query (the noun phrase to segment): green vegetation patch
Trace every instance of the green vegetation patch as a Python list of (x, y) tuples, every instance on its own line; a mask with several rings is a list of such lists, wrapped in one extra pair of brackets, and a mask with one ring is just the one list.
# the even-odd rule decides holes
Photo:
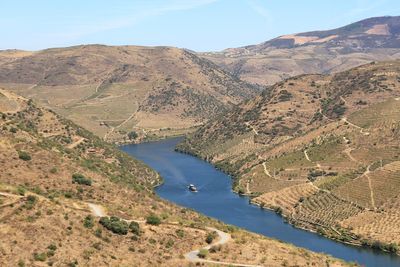
[(91, 186), (92, 184), (92, 180), (90, 178), (86, 178), (84, 175), (77, 173), (76, 173), (72, 175), (72, 182), (75, 183), (82, 185), (84, 185)]
[(161, 219), (157, 216), (153, 214), (153, 215), (148, 216), (146, 219), (146, 223), (152, 225), (159, 225), (161, 223)]
[(127, 234), (129, 230), (129, 226), (127, 222), (117, 217), (113, 216), (109, 217), (102, 217), (99, 222), (102, 225), (108, 230), (116, 234), (122, 235), (126, 235)]
[(32, 159), (30, 155), (25, 151), (18, 151), (18, 155), (19, 159), (26, 161), (30, 161)]

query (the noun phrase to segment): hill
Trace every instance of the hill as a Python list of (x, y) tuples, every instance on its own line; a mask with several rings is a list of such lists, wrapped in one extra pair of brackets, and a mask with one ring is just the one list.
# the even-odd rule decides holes
[(259, 96), (240, 105), (206, 124), (180, 144), (178, 149), (209, 160), (218, 167), (234, 175), (235, 179), (235, 188), (239, 193), (253, 196), (253, 202), (283, 214), (291, 223), (348, 243), (369, 245), (387, 250), (397, 251), (400, 240), (393, 232), (400, 228), (398, 217), (400, 190), (398, 166), (400, 151), (398, 139), (400, 131), (400, 61), (366, 64), (350, 70), (332, 75), (303, 75), (285, 80), (268, 88)]
[(126, 46), (114, 47), (98, 45), (86, 45), (73, 47), (48, 49), (35, 52), (12, 50), (0, 51), (0, 85), (26, 97), (35, 99), (41, 104), (51, 109), (109, 141), (129, 141), (157, 136), (172, 135), (186, 131), (245, 99), (255, 95), (259, 91), (258, 87), (250, 85), (234, 77), (211, 62), (201, 58), (186, 50), (169, 47), (148, 47)]
[[(186, 266), (202, 260), (197, 257), (189, 258), (188, 253), (211, 244), (216, 246), (212, 253), (204, 256), (208, 260), (279, 266), (293, 260), (300, 266), (331, 264), (330, 266), (343, 266), (346, 264), (327, 256), (309, 252), (299, 248), (224, 225), (186, 209), (178, 207), (160, 199), (153, 192), (153, 187), (162, 181), (156, 173), (140, 162), (128, 156), (89, 132), (49, 110), (36, 105), (33, 101), (25, 99), (0, 88), (0, 161), (2, 167), (0, 171), (0, 266), (9, 266)], [(218, 245), (217, 235), (222, 235), (227, 238), (227, 244)]]
[(260, 44), (228, 49), (221, 52), (209, 53), (203, 53), (202, 56), (216, 63), (232, 73), (237, 77), (249, 82), (267, 85), (271, 85), (287, 78), (302, 74), (322, 73), (322, 74), (338, 72), (374, 61), (392, 60), (400, 57), (398, 50), (400, 46), (400, 17), (376, 17), (367, 19), (336, 29), (324, 31), (316, 31), (294, 34), (284, 35)]

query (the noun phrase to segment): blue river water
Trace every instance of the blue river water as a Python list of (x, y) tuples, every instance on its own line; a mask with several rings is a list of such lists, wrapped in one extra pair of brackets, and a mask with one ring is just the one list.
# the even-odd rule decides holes
[[(298, 229), (285, 222), (280, 216), (273, 212), (249, 204), (249, 199), (235, 194), (232, 190), (232, 180), (228, 175), (214, 168), (211, 164), (190, 155), (175, 152), (174, 148), (181, 138), (173, 138), (160, 141), (133, 145), (126, 145), (121, 147), (122, 150), (144, 162), (158, 172), (164, 178), (164, 183), (156, 189), (156, 193), (162, 198), (219, 220), (245, 229), (257, 233), (302, 247), (317, 252), (322, 252), (344, 260), (356, 262), (365, 266), (378, 267), (400, 266), (400, 257), (368, 248), (346, 245), (329, 239), (314, 233)], [(187, 184), (193, 184), (198, 188), (198, 192), (194, 193), (187, 190)]]

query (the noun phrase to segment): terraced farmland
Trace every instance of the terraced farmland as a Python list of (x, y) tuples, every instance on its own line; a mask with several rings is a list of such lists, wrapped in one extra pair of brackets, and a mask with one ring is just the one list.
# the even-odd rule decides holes
[(386, 165), (382, 168), (370, 174), (372, 190), (374, 193), (375, 203), (377, 207), (381, 206), (390, 199), (396, 196), (400, 195), (400, 161), (397, 161)]
[(294, 180), (282, 180), (278, 178), (273, 176), (273, 174), (267, 175), (264, 171), (262, 164), (260, 164), (252, 169), (250, 172), (243, 177), (243, 180), (250, 180), (252, 181), (249, 186), (251, 192), (269, 192), (279, 190), (291, 186), (304, 183), (304, 181)]
[(318, 189), (310, 183), (301, 184), (292, 186), (276, 191), (263, 194), (257, 198), (253, 199), (253, 202), (260, 205), (272, 208), (279, 207), (282, 209), (283, 214), (290, 214), (294, 211), (296, 204), (303, 200), (303, 199), (312, 195), (318, 191)]
[(294, 216), (296, 220), (313, 225), (326, 226), (335, 226), (339, 222), (350, 217), (354, 216), (363, 210), (362, 209), (351, 203), (341, 199), (330, 193), (321, 191), (316, 194), (304, 199), (302, 203), (296, 207)]
[(380, 240), (387, 243), (400, 243), (400, 197), (398, 196), (391, 199), (386, 203), (382, 207), (383, 211), (379, 212), (367, 211), (360, 213), (353, 217), (349, 218), (345, 220), (341, 223), (342, 227), (351, 228), (353, 233), (360, 235), (364, 238), (375, 240)]
[(349, 121), (361, 127), (366, 128), (371, 127), (371, 126), (380, 122), (383, 120), (388, 121), (400, 121), (400, 101), (395, 99), (390, 99), (390, 100), (372, 105), (367, 108), (357, 112), (355, 112), (349, 116)]
[(373, 201), (371, 198), (369, 183), (367, 175), (363, 175), (348, 182), (333, 190), (333, 192), (342, 198), (348, 201), (353, 202), (363, 207), (369, 208), (373, 208)]

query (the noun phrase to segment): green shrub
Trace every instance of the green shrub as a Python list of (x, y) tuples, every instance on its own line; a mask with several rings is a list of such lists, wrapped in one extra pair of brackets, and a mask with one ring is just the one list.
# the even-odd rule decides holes
[(88, 178), (87, 179), (84, 175), (77, 173), (76, 173), (72, 175), (72, 182), (75, 183), (82, 185), (84, 185), (91, 186), (92, 184), (92, 180)]
[(198, 252), (198, 257), (203, 259), (207, 257), (208, 253), (208, 250), (206, 249), (200, 249), (199, 254)]
[(107, 229), (111, 231), (116, 234), (122, 235), (126, 235), (128, 233), (129, 227), (128, 223), (125, 221), (117, 217), (112, 216), (110, 217), (102, 217), (99, 222), (102, 225)]
[(133, 233), (136, 235), (140, 235), (140, 228), (138, 223), (133, 221), (129, 224), (129, 228), (132, 232)]
[(155, 215), (151, 215), (146, 218), (146, 223), (152, 225), (159, 225), (161, 223), (161, 219), (157, 216)]
[(23, 151), (18, 151), (19, 160), (20, 159), (26, 161), (30, 161), (31, 159), (31, 157), (27, 152)]
[(138, 134), (134, 131), (130, 131), (132, 132), (128, 133), (128, 138), (131, 140), (133, 140), (137, 138), (138, 136)]
[(54, 244), (50, 244), (47, 248), (50, 250), (55, 251), (57, 248), (58, 247)]
[(28, 195), (27, 198), (27, 200), (25, 204), (24, 205), (25, 208), (28, 209), (32, 209), (35, 204), (37, 200), (36, 196), (30, 195)]
[(17, 189), (17, 193), (22, 196), (24, 196), (26, 191), (25, 188), (24, 188), (20, 186), (18, 186)]
[(35, 261), (40, 261), (44, 262), (47, 258), (46, 253), (36, 253), (36, 251), (33, 255)]
[(185, 236), (185, 232), (181, 229), (177, 229), (179, 230), (176, 230), (176, 233), (179, 238), (183, 238)]
[(207, 237), (206, 238), (206, 243), (211, 244), (216, 237), (217, 237), (217, 233), (214, 231), (215, 232), (208, 233)]
[(94, 220), (92, 216), (91, 215), (87, 215), (84, 220), (83, 223), (84, 227), (88, 228), (90, 228), (88, 229), (93, 228), (94, 224)]

